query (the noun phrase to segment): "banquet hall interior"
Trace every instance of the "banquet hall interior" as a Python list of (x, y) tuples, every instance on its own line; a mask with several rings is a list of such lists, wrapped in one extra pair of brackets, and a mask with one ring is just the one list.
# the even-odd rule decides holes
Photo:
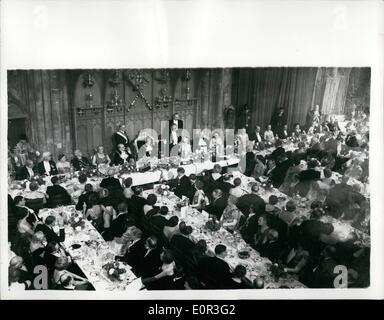
[(75, 290), (108, 291), (319, 288), (367, 288), (370, 284), (369, 119), (370, 115), (370, 67), (284, 67), (240, 68), (236, 68), (7, 70), (8, 107), (8, 281), (10, 290)]

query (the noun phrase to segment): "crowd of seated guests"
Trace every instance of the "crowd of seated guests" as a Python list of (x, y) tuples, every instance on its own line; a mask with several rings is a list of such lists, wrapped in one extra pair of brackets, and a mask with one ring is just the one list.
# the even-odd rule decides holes
[[(199, 176), (193, 175), (187, 176), (183, 167), (178, 168), (176, 180), (167, 182), (177, 196), (187, 198), (193, 207), (200, 211), (204, 210), (218, 221), (228, 232), (239, 233), (250, 246), (279, 266), (283, 273), (290, 274), (309, 287), (333, 288), (334, 266), (345, 265), (350, 275), (349, 286), (364, 287), (369, 285), (369, 271), (370, 249), (356, 245), (356, 235), (352, 233), (347, 239), (339, 239), (335, 236), (333, 224), (322, 222), (322, 217), (326, 215), (349, 222), (358, 229), (369, 216), (369, 201), (362, 193), (362, 186), (369, 176), (367, 162), (358, 158), (354, 152), (367, 150), (369, 142), (367, 134), (353, 142), (354, 130), (346, 140), (332, 118), (320, 127), (312, 123), (312, 138), (308, 146), (308, 135), (297, 125), (290, 136), (285, 126), (277, 137), (268, 129), (264, 137), (277, 148), (268, 157), (256, 156), (252, 150), (247, 150), (252, 168), (245, 173), (258, 179), (267, 177), (274, 187), (293, 197), (282, 207), (278, 206), (279, 200), (274, 194), (266, 202), (259, 196), (259, 185), (254, 184), (249, 192), (242, 188), (241, 178), (231, 179), (231, 175), (216, 164), (212, 171), (207, 171)], [(142, 186), (132, 186), (132, 179), (128, 178), (121, 184), (111, 172), (102, 182), (97, 193), (84, 177), (79, 178), (80, 195), (76, 208), (82, 211), (106, 240), (121, 244), (121, 253), (117, 258), (130, 264), (134, 272), (149, 290), (170, 289), (188, 289), (259, 288), (264, 287), (260, 279), (247, 279), (244, 267), (240, 265), (233, 269), (226, 262), (226, 246), (219, 244), (210, 252), (204, 240), (193, 242), (190, 238), (193, 229), (175, 216), (169, 217), (169, 207), (157, 207), (157, 196), (153, 193), (144, 198)], [(19, 289), (24, 288), (33, 289), (33, 267), (42, 264), (48, 267), (50, 277), (49, 288), (64, 289), (87, 289), (92, 288), (77, 266), (73, 263), (59, 244), (64, 240), (63, 221), (58, 221), (51, 215), (41, 222), (36, 214), (41, 207), (52, 207), (74, 203), (67, 191), (59, 185), (59, 179), (54, 176), (45, 194), (39, 193), (37, 185), (32, 182), (29, 187), (30, 191), (25, 197), (9, 198), (9, 224), (11, 248), (16, 255), (10, 262), (9, 269), (10, 286)], [(310, 198), (310, 218), (303, 221), (297, 218), (297, 205), (296, 200), (297, 196)], [(57, 172), (56, 165), (48, 154), (43, 154), (43, 160), (37, 166), (39, 172), (53, 174)], [(282, 136), (291, 138), (298, 143), (297, 150), (286, 152), (281, 141)], [(78, 151), (72, 162), (73, 168), (91, 164)], [(102, 156), (103, 151), (100, 147), (93, 164), (111, 160), (106, 156)], [(256, 148), (260, 148), (264, 140), (257, 126), (254, 137), (259, 141)], [(23, 172), (24, 177), (31, 173), (31, 165), (28, 161)], [(333, 177), (335, 172), (342, 176), (341, 183), (337, 183)], [(348, 180), (352, 177), (357, 183), (350, 185)], [(324, 133), (320, 138), (317, 131)]]

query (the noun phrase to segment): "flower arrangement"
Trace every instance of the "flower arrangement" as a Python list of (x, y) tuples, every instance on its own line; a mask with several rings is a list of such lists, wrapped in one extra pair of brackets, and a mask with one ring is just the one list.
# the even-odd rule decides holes
[(279, 279), (281, 277), (285, 274), (284, 269), (282, 266), (276, 263), (275, 263), (271, 265), (271, 269), (270, 270), (272, 274), (275, 278), (275, 279)]
[(126, 270), (125, 269), (121, 267), (120, 263), (118, 261), (115, 261), (111, 262), (106, 263), (108, 264), (103, 265), (103, 269), (106, 271), (108, 278), (114, 281), (120, 281), (124, 280), (126, 274)]
[(157, 187), (156, 192), (159, 194), (163, 196), (169, 196), (170, 194), (170, 186), (165, 184), (161, 184)]
[(77, 231), (81, 231), (84, 228), (85, 222), (83, 219), (83, 217), (82, 213), (75, 211), (76, 212), (72, 212), (68, 222), (71, 226), (71, 227)]
[(213, 218), (208, 218), (210, 219), (206, 222), (205, 227), (209, 230), (214, 232), (219, 230), (221, 228), (221, 224), (220, 223), (217, 219)]

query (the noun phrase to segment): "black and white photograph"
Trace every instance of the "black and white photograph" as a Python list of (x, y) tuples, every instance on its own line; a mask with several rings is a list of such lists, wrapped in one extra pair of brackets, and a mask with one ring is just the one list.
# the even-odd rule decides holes
[[(375, 215), (381, 214), (382, 207), (372, 199), (382, 193), (374, 184), (383, 175), (370, 161), (382, 156), (376, 142), (383, 138), (372, 136), (372, 123), (377, 126), (379, 114), (372, 111), (377, 104), (377, 70), (374, 63), (322, 62), (299, 65), (284, 63), (284, 49), (273, 54), (282, 57), (281, 63), (238, 63), (208, 66), (204, 63), (148, 65), (117, 60), (110, 65), (93, 63), (92, 55), (82, 54), (81, 62), (89, 57), (89, 64), (57, 64), (68, 53), (63, 48), (51, 65), (35, 59), (31, 67), (15, 63), (2, 64), (2, 123), (3, 155), (1, 191), (3, 197), (1, 225), (2, 294), (18, 299), (61, 297), (75, 299), (86, 293), (102, 298), (146, 296), (159, 298), (171, 291), (179, 299), (192, 292), (212, 295), (222, 292), (236, 300), (237, 294), (259, 295), (283, 292), (304, 292), (314, 298), (319, 289), (369, 290), (375, 284), (374, 252), (370, 249), (382, 240), (371, 237), (371, 230), (383, 227)], [(43, 0), (34, 12), (39, 16), (47, 7)], [(6, 43), (13, 47), (15, 42), (7, 34)], [(145, 60), (146, 55), (137, 50), (135, 55)], [(373, 131), (382, 135), (382, 127)], [(117, 27), (111, 19), (111, 28)]]

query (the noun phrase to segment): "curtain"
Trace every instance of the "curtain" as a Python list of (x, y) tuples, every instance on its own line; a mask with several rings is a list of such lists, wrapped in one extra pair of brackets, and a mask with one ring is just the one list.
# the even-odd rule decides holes
[(269, 123), (274, 112), (281, 107), (285, 108), (288, 126), (291, 130), (296, 122), (305, 125), (306, 116), (308, 111), (311, 107), (317, 72), (318, 68), (292, 68), (284, 67), (282, 68), (254, 68), (238, 69), (237, 84), (235, 95), (236, 105), (239, 106), (248, 104), (251, 111), (250, 125), (247, 131), (251, 132), (256, 125), (260, 125), (263, 131)]

